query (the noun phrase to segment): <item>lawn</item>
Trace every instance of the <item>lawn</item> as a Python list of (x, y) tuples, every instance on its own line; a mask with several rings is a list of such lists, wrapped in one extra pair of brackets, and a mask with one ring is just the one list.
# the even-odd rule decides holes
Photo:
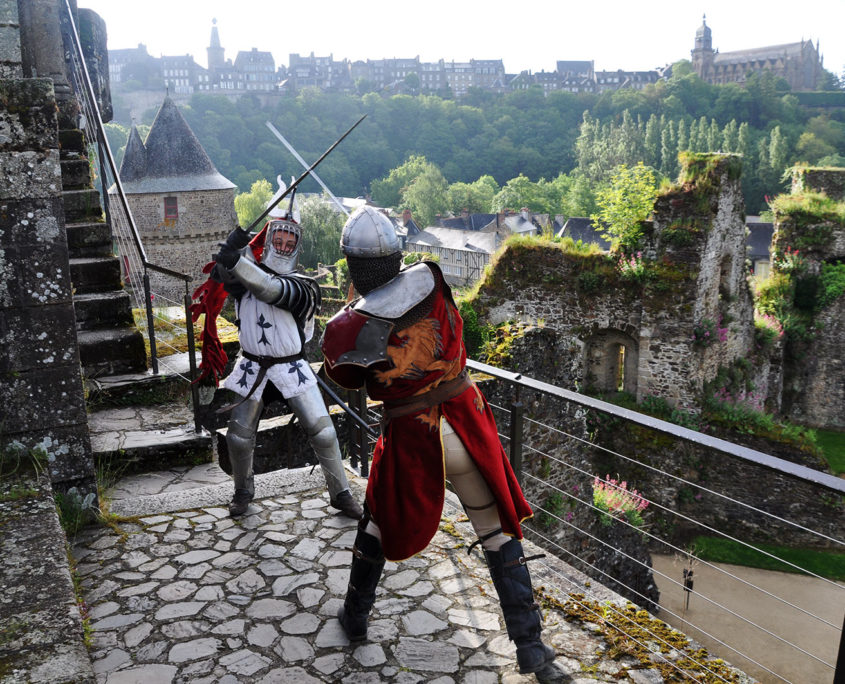
[[(771, 570), (796, 573), (800, 571), (786, 564), (759, 553), (753, 549), (733, 541), (721, 538), (700, 536), (694, 540), (695, 555), (703, 560)], [(755, 547), (772, 554), (812, 573), (832, 580), (845, 581), (845, 553), (840, 553), (800, 549), (757, 543)]]
[(845, 473), (845, 433), (832, 431), (828, 430), (816, 429), (816, 443), (822, 449), (825, 459), (828, 463), (832, 472), (837, 475)]

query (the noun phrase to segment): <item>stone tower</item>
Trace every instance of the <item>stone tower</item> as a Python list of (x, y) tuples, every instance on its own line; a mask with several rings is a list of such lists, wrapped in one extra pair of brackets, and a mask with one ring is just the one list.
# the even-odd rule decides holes
[(714, 51), (712, 48), (712, 35), (711, 30), (706, 24), (706, 15), (704, 15), (701, 26), (697, 30), (695, 36), (695, 46), (691, 53), (691, 59), (695, 72), (702, 78), (711, 71), (714, 57)]
[[(120, 171), (120, 177), (150, 262), (193, 276), (195, 286), (205, 278), (202, 269), (216, 250), (217, 245), (237, 224), (234, 202), (235, 185), (218, 172), (175, 104), (168, 95), (156, 116), (145, 143), (141, 140), (136, 128), (132, 128)], [(185, 292), (173, 280), (151, 274), (152, 289), (173, 300), (166, 305), (180, 305)]]
[(215, 19), (213, 19), (213, 25), (211, 31), (210, 44), (207, 50), (207, 54), (208, 68), (209, 72), (214, 72), (225, 65), (224, 49), (221, 45)]

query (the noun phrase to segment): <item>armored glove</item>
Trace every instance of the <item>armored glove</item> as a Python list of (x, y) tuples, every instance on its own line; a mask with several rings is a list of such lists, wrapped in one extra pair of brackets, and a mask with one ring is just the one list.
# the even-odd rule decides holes
[(225, 242), (219, 243), (220, 250), (215, 257), (217, 264), (229, 270), (233, 269), (240, 258), (242, 249), (248, 245), (252, 237), (249, 232), (237, 226), (228, 236)]

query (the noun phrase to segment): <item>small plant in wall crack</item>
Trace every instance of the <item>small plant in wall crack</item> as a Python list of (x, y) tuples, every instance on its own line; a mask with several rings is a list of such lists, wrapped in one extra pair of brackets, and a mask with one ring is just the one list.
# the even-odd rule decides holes
[(642, 513), (650, 503), (635, 489), (628, 489), (628, 483), (624, 481), (620, 482), (607, 475), (604, 481), (596, 475), (593, 481), (593, 505), (600, 510), (600, 518), (603, 525), (610, 525), (614, 519), (625, 519), (632, 525), (638, 527), (644, 524)]

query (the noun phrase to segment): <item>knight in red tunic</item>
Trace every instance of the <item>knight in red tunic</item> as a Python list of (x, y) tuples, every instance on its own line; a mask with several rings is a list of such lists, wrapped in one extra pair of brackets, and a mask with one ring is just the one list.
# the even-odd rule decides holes
[(521, 543), (521, 521), (532, 515), (498, 437), (495, 420), (485, 398), (467, 374), (461, 317), (438, 265), (425, 261), (400, 271), (401, 251), (391, 221), (369, 206), (353, 213), (344, 227), (341, 243), (356, 291), (362, 295), (329, 320), (322, 343), (327, 375), (343, 388), (366, 388), (369, 397), (383, 402), (384, 430), (376, 445), (366, 493), (365, 514), (356, 537), (348, 593), (338, 616), (351, 642), (366, 639), (368, 617), (385, 560), (403, 560), (423, 550), (437, 531), (443, 507), (446, 478), (453, 486), (479, 538), (498, 593), (510, 638), (515, 641), (520, 672), (534, 672), (541, 681), (555, 680), (554, 651), (540, 640), (541, 624)]

